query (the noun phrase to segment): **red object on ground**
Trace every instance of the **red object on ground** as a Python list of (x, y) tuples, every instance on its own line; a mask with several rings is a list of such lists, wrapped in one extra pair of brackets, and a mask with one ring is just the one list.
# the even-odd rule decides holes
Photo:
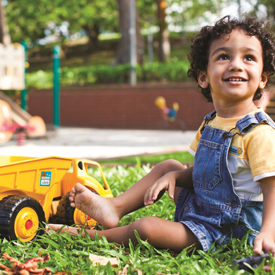
[(20, 128), (16, 130), (17, 136), (17, 145), (19, 146), (21, 146), (25, 145), (26, 137), (26, 129), (24, 128)]

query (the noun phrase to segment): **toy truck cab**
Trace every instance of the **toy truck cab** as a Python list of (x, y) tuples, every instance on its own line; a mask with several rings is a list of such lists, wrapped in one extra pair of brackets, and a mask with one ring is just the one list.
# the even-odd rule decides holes
[[(110, 188), (103, 173), (101, 166), (97, 162), (88, 160), (76, 159), (72, 159), (71, 167), (64, 176), (61, 181), (62, 193), (65, 194), (71, 190), (77, 182), (82, 184), (92, 191), (98, 194), (107, 198), (112, 198), (113, 196), (111, 192)], [(89, 176), (89, 170), (95, 170), (101, 174), (102, 181), (100, 182), (93, 177)]]
[[(69, 225), (77, 223), (91, 227), (96, 226), (96, 221), (86, 216), (79, 210), (70, 206), (69, 197), (68, 193), (77, 182), (80, 182), (90, 190), (101, 196), (108, 198), (112, 198), (112, 193), (99, 164), (93, 161), (77, 159), (57, 157), (33, 158), (28, 157), (0, 156), (0, 238), (19, 239), (24, 242), (30, 241), (38, 234), (43, 233), (43, 222), (53, 219), (53, 221)], [(96, 173), (101, 175), (102, 180), (99, 181), (90, 175), (92, 173)], [(94, 166), (97, 170), (89, 168)]]
[[(112, 198), (113, 196), (110, 188), (103, 173), (101, 166), (97, 162), (88, 160), (76, 159), (72, 159), (71, 167), (64, 176), (61, 181), (61, 193), (64, 194), (58, 205), (56, 212), (57, 222), (64, 224), (70, 225), (75, 224), (80, 224), (92, 228), (96, 226), (97, 222), (86, 215), (81, 211), (76, 208), (70, 207), (69, 194), (70, 191), (74, 186), (77, 182), (81, 183), (91, 191), (97, 194), (106, 198)], [(89, 175), (89, 172), (97, 175), (97, 179)], [(101, 178), (101, 180), (98, 179)]]

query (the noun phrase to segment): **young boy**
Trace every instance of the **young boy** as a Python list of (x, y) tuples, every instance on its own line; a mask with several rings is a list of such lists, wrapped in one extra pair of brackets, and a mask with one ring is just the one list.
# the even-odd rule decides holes
[[(77, 182), (69, 195), (73, 205), (96, 220), (108, 230), (97, 231), (98, 236), (105, 236), (108, 241), (127, 245), (130, 239), (136, 241), (134, 231), (136, 230), (142, 239), (156, 247), (179, 251), (188, 246), (192, 245), (207, 252), (213, 243), (223, 245), (232, 237), (241, 238), (249, 231), (248, 242), (251, 246), (254, 242), (254, 252), (259, 253), (263, 250), (275, 254), (275, 129), (275, 124), (262, 110), (256, 107), (253, 101), (261, 97), (261, 90), (265, 88), (268, 81), (268, 77), (274, 73), (275, 65), (275, 42), (270, 32), (266, 30), (262, 23), (253, 18), (246, 18), (241, 22), (227, 16), (218, 21), (214, 26), (205, 26), (194, 40), (189, 57), (191, 65), (188, 75), (196, 79), (204, 96), (214, 104), (215, 111), (207, 115), (190, 147), (190, 151), (195, 155), (194, 167), (184, 169), (182, 164), (174, 160), (167, 160), (155, 166), (150, 173), (121, 195), (109, 200), (96, 195)], [(123, 227), (116, 227), (123, 216), (137, 209), (154, 203), (165, 190), (176, 203), (175, 222), (153, 217), (145, 217)], [(61, 230), (74, 234), (78, 231), (74, 228), (65, 227)], [(95, 238), (95, 230), (88, 230), (90, 237)], [(61, 225), (48, 225), (55, 230), (59, 230)]]

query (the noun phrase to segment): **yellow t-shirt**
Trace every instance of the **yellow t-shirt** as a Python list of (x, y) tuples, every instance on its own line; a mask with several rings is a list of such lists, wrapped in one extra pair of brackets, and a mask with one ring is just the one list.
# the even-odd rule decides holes
[[(240, 198), (251, 201), (263, 201), (262, 188), (261, 190), (260, 180), (267, 177), (275, 176), (275, 130), (270, 125), (262, 124), (253, 128), (246, 135), (235, 135), (232, 140), (228, 156), (228, 166), (233, 180), (233, 184), (235, 191)], [(209, 126), (227, 131), (229, 131), (236, 126), (236, 122), (245, 116), (234, 118), (223, 118), (216, 115), (216, 117), (208, 123)], [(200, 127), (195, 138), (191, 144), (189, 150), (191, 154), (195, 155), (201, 134), (200, 130), (204, 122)], [(231, 131), (233, 134), (239, 131), (237, 128)]]

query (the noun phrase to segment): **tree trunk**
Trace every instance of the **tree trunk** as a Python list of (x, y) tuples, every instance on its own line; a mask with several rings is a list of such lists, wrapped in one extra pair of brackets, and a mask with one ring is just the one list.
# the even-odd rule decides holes
[(166, 10), (165, 12), (167, 5), (166, 0), (156, 0), (157, 2), (157, 18), (159, 29), (158, 41), (159, 43), (159, 49), (158, 53), (160, 62), (166, 62), (170, 55), (170, 48), (169, 33), (165, 19), (166, 15)]
[(87, 35), (89, 40), (88, 42), (89, 48), (88, 46), (89, 51), (94, 49), (97, 50), (98, 48), (98, 44), (99, 28), (100, 30), (99, 25), (95, 24), (91, 27), (87, 25), (85, 26), (83, 26), (83, 28)]
[(4, 9), (1, 3), (0, 4), (0, 43), (4, 43), (2, 44), (7, 45), (11, 44), (11, 39), (9, 33), (8, 26), (7, 26), (5, 14)]
[[(114, 59), (113, 65), (129, 63), (130, 61), (130, 38), (129, 29), (130, 25), (129, 8), (130, 10), (129, 4), (129, 0), (117, 0), (118, 7), (119, 13), (119, 22), (121, 35), (115, 60)], [(140, 31), (140, 23), (138, 22), (137, 9), (136, 10), (136, 34), (137, 56), (137, 62), (142, 64), (143, 60), (143, 51), (144, 45)]]

